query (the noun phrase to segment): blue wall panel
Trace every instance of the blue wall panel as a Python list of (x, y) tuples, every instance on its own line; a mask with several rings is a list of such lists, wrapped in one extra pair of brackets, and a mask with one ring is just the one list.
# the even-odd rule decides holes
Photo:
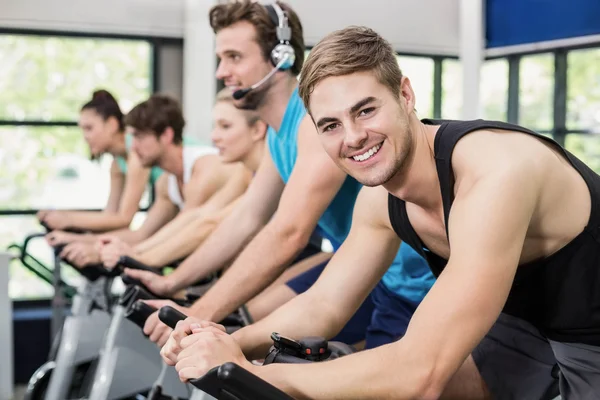
[(486, 0), (486, 30), (487, 48), (497, 47), (576, 37), (596, 34), (600, 34), (600, 0)]

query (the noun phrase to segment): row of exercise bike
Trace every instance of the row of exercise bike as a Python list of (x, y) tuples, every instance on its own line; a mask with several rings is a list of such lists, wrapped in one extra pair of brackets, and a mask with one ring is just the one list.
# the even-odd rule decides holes
[[(203, 400), (214, 399), (241, 400), (259, 399), (272, 400), (288, 400), (293, 398), (234, 363), (227, 363), (212, 369), (203, 377), (185, 383), (181, 382), (175, 369), (164, 363), (158, 347), (145, 336), (142, 330), (147, 318), (157, 310), (143, 301), (153, 299), (162, 299), (140, 283), (122, 273), (124, 268), (139, 269), (162, 273), (160, 269), (151, 268), (127, 256), (122, 257), (117, 267), (109, 271), (101, 265), (91, 265), (77, 270), (82, 276), (81, 284), (74, 289), (61, 278), (61, 264), (66, 262), (59, 257), (62, 248), (54, 248), (55, 264), (53, 269), (48, 268), (30, 253), (29, 246), (33, 239), (43, 237), (46, 233), (37, 233), (27, 237), (22, 246), (12, 246), (18, 251), (21, 262), (38, 276), (54, 285), (52, 330), (54, 334), (52, 349), (47, 362), (38, 368), (30, 379), (26, 389), (25, 400), (184, 400)], [(354, 351), (352, 347), (340, 342), (329, 342), (319, 337), (308, 337), (298, 341), (287, 338), (275, 332), (271, 335), (273, 343), (262, 364), (318, 362), (343, 356)], [(252, 322), (245, 308), (241, 308), (220, 322), (231, 333)], [(186, 316), (168, 305), (158, 310), (159, 319), (172, 328)], [(189, 289), (185, 299), (169, 299), (187, 307), (198, 298), (197, 290)], [(112, 288), (115, 279), (121, 279), (125, 286), (121, 294), (113, 294)], [(213, 277), (197, 284), (195, 288), (210, 285), (210, 280), (219, 278)], [(64, 316), (65, 304), (70, 304), (70, 311)]]

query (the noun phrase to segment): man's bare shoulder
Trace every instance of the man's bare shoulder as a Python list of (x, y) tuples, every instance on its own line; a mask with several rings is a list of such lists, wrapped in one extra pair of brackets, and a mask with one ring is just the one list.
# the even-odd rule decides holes
[(218, 154), (206, 154), (199, 157), (194, 161), (192, 169), (192, 174), (201, 172), (204, 170), (211, 168), (216, 168), (223, 167), (226, 165), (221, 160)]
[(382, 186), (371, 187), (363, 186), (358, 195), (354, 210), (354, 219), (359, 220), (370, 225), (386, 228), (393, 230), (389, 219), (388, 204), (389, 192)]
[(503, 174), (516, 175), (526, 173), (530, 175), (531, 179), (537, 179), (542, 172), (547, 168), (549, 164), (556, 160), (556, 153), (550, 146), (541, 139), (522, 132), (494, 130), (478, 130), (465, 135), (456, 145), (452, 155), (452, 166), (458, 182), (460, 177), (478, 179), (497, 174)]

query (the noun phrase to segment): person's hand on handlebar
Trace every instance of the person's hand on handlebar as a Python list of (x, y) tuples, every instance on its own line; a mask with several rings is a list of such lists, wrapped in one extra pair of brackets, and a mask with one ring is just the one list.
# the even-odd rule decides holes
[(69, 220), (69, 215), (64, 212), (56, 210), (44, 210), (37, 213), (38, 220), (53, 230), (63, 230), (69, 227), (71, 223)]
[[(143, 330), (144, 334), (146, 334), (152, 342), (156, 343), (161, 348), (167, 341), (172, 331), (172, 329), (160, 321), (158, 317), (158, 312), (154, 312), (146, 321)], [(189, 309), (181, 306), (169, 300), (147, 300), (144, 302), (157, 309), (159, 309), (164, 306), (168, 305), (185, 314), (189, 314)]]
[[(168, 365), (174, 365), (179, 375), (181, 381), (186, 382), (191, 379), (196, 379), (206, 374), (210, 369), (228, 362), (233, 362), (247, 369), (252, 369), (252, 365), (244, 356), (236, 340), (224, 331), (224, 327), (210, 322), (197, 320), (193, 318), (189, 318), (184, 321), (179, 322), (171, 337), (176, 336), (173, 340), (169, 339), (169, 343), (161, 349), (161, 354)], [(181, 333), (190, 331), (187, 335)], [(175, 351), (179, 350), (176, 356)]]
[(184, 320), (178, 322), (175, 329), (171, 333), (167, 341), (161, 349), (161, 355), (166, 363), (171, 366), (174, 366), (177, 362), (178, 356), (182, 349), (181, 346), (181, 341), (188, 336), (192, 334), (192, 330), (195, 329), (211, 327), (218, 329), (225, 332), (225, 328), (223, 325), (217, 324), (211, 321), (204, 320), (194, 317), (189, 317)]
[(79, 235), (59, 230), (53, 230), (45, 236), (46, 241), (50, 246), (55, 247), (64, 244), (68, 244), (72, 242), (76, 241)]
[(64, 247), (59, 256), (68, 261), (72, 264), (78, 267), (84, 267), (91, 264), (98, 264), (100, 261), (100, 257), (93, 244), (82, 242), (72, 242)]
[(135, 269), (125, 268), (124, 273), (130, 277), (138, 280), (151, 291), (155, 294), (161, 296), (168, 297), (174, 294), (173, 286), (168, 276), (159, 275), (153, 272)]
[(114, 236), (106, 236), (108, 235), (99, 237), (97, 244), (97, 249), (100, 255), (101, 261), (107, 269), (113, 269), (118, 264), (120, 256), (134, 256), (134, 249), (129, 244)]

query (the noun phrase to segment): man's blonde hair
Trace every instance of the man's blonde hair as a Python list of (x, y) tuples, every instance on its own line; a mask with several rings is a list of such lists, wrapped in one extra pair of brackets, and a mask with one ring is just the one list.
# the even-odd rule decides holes
[(310, 96), (318, 83), (327, 78), (352, 74), (357, 72), (372, 71), (379, 82), (388, 88), (399, 99), (400, 82), (403, 76), (398, 64), (395, 53), (389, 42), (384, 39), (369, 27), (351, 26), (344, 29), (332, 32), (322, 39), (311, 51), (306, 61), (301, 74), (299, 88), (299, 94), (303, 101), (306, 109), (310, 112), (309, 107)]
[[(234, 103), (233, 92), (231, 88), (225, 87), (218, 92), (215, 99), (215, 103), (223, 102), (227, 102), (232, 104)], [(237, 109), (240, 112), (245, 116), (248, 126), (252, 126), (258, 122), (260, 118), (257, 112), (253, 110)]]

